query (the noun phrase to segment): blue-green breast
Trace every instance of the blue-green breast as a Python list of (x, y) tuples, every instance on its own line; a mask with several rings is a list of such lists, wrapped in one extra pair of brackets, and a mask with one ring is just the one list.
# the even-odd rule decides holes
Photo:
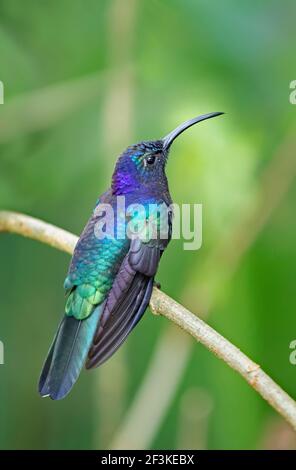
[[(127, 238), (119, 239), (116, 236), (116, 227), (111, 232), (107, 229), (114, 228), (114, 224), (105, 219), (104, 227), (106, 236), (103, 238), (98, 237), (98, 231), (102, 218), (95, 210), (93, 214), (86, 226), (76, 246), (67, 277), (64, 285), (66, 290), (70, 292), (66, 305), (66, 314), (81, 319), (88, 317), (92, 312), (95, 305), (101, 304), (105, 299), (112, 286), (113, 282), (121, 264), (129, 248), (130, 243)], [(98, 203), (108, 203), (114, 207), (114, 197), (109, 193), (105, 193)], [(121, 231), (125, 230), (125, 226), (126, 222), (123, 216), (118, 222)], [(109, 216), (112, 217), (111, 211)]]

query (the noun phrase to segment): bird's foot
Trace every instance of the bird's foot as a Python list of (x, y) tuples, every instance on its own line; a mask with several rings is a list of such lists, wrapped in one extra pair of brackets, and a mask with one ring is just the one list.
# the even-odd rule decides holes
[(161, 285), (158, 281), (154, 281), (154, 287), (159, 288), (157, 289), (161, 289)]

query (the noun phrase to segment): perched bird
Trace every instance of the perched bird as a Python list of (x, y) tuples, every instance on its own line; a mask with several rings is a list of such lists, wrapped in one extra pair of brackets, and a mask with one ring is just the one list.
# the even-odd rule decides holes
[[(201, 121), (223, 114), (215, 112), (186, 121), (161, 140), (140, 142), (127, 148), (118, 158), (112, 178), (111, 188), (100, 197), (92, 214), (77, 243), (65, 282), (67, 297), (65, 312), (43, 366), (39, 382), (39, 393), (43, 396), (48, 396), (55, 400), (61, 399), (67, 395), (76, 381), (84, 365), (89, 369), (99, 366), (109, 358), (122, 344), (143, 315), (149, 303), (160, 258), (171, 239), (172, 213), (169, 209), (171, 201), (165, 169), (171, 144), (184, 130)], [(118, 196), (124, 197), (126, 208), (138, 203), (145, 207), (145, 212), (125, 212), (118, 208)], [(132, 222), (142, 226), (141, 230), (133, 232), (133, 236), (128, 236), (127, 226)], [(166, 227), (165, 234), (158, 232), (161, 224)], [(156, 234), (150, 230), (152, 219), (156, 228)], [(146, 211), (150, 206), (156, 206), (158, 210)], [(111, 211), (100, 211), (101, 207), (105, 208), (110, 207)], [(100, 227), (105, 229), (98, 234)], [(114, 214), (116, 221), (111, 220)]]

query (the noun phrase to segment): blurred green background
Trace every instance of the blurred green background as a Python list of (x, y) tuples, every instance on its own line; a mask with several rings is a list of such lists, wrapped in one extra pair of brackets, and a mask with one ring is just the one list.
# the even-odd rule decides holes
[[(164, 291), (202, 317), (256, 361), (294, 398), (296, 369), (289, 361), (289, 343), (296, 338), (295, 292), (296, 234), (295, 207), (295, 106), (289, 103), (289, 84), (295, 77), (295, 4), (294, 0), (226, 1), (186, 0), (41, 0), (0, 0), (0, 77), (5, 87), (5, 104), (0, 106), (0, 208), (28, 213), (79, 234), (87, 220), (98, 195), (108, 187), (116, 157), (130, 142), (161, 137), (184, 120), (206, 112), (225, 111), (227, 115), (191, 129), (174, 144), (167, 169), (173, 201), (203, 203), (203, 246), (198, 252), (182, 250), (182, 241), (173, 241), (163, 258), (158, 278)], [(0, 338), (5, 344), (5, 364), (0, 367), (0, 448), (17, 449), (97, 449), (112, 447), (241, 449), (256, 448), (296, 448), (296, 438), (287, 424), (232, 370), (166, 320), (147, 313), (124, 347), (103, 367), (91, 373), (85, 371), (70, 395), (59, 403), (38, 397), (37, 382), (40, 369), (64, 306), (63, 281), (67, 271), (69, 256), (39, 243), (8, 234), (0, 234)]]

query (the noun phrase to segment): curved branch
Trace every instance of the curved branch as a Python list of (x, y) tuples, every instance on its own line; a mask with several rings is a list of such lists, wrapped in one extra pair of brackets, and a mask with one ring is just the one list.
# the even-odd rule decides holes
[(155, 296), (153, 295), (149, 305), (153, 313), (165, 316), (191, 335), (213, 353), (241, 375), (264, 399), (296, 429), (296, 402), (285, 392), (263, 371), (259, 365), (254, 362), (235, 346), (207, 324), (195, 315), (162, 292), (158, 290)]
[[(154, 288), (150, 303), (150, 308), (154, 314), (164, 316), (187, 332), (242, 376), (272, 407), (290, 423), (296, 431), (296, 402), (271, 379), (263, 370), (236, 347), (207, 324), (181, 305), (156, 288)], [(0, 232), (11, 232), (40, 241), (53, 247), (66, 252), (72, 254), (78, 238), (74, 235), (55, 226), (25, 215), (12, 212), (0, 211)]]
[(71, 233), (55, 226), (32, 217), (15, 212), (7, 211), (0, 211), (0, 232), (7, 232), (14, 233), (42, 242), (62, 251), (72, 254), (78, 239), (78, 237)]

